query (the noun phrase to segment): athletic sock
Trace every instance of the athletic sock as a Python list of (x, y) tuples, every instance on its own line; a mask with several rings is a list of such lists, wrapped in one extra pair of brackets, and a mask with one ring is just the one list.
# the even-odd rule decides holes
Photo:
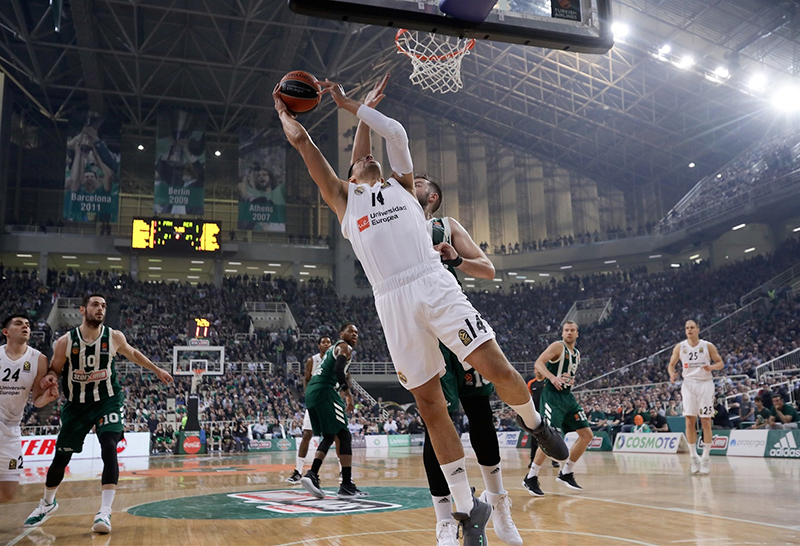
[(577, 463), (569, 459), (564, 463), (564, 465), (562, 470), (562, 474), (569, 474), (573, 472), (573, 466)]
[(452, 505), (450, 496), (432, 496), (433, 505), (437, 521), (447, 521), (452, 520)]
[(347, 484), (351, 483), (352, 479), (352, 467), (348, 466), (349, 467), (341, 467), (342, 478), (342, 482), (343, 484)]
[(110, 510), (115, 496), (116, 490), (114, 489), (103, 489), (101, 493), (101, 509), (106, 508)]
[(460, 459), (446, 464), (440, 465), (449, 487), (453, 501), (455, 504), (457, 512), (469, 514), (473, 507), (473, 497), (466, 471), (465, 458)]
[(704, 442), (703, 446), (703, 450), (702, 457), (704, 458), (708, 458), (710, 454), (711, 444), (709, 443)]
[(527, 478), (538, 477), (541, 466), (534, 463), (532, 463), (527, 476), (525, 477)]
[(311, 466), (311, 471), (318, 474), (321, 467), (323, 461), (322, 459), (314, 458), (314, 459)]
[(487, 490), (492, 493), (499, 494), (506, 492), (503, 485), (503, 480), (500, 462), (497, 465), (487, 466), (480, 465), (479, 467), (483, 476), (484, 482)]
[(56, 494), (58, 487), (53, 488), (49, 488), (45, 487), (44, 494), (44, 499), (48, 504), (52, 504), (54, 502)]
[(540, 415), (537, 411), (533, 402), (532, 398), (529, 398), (528, 402), (520, 406), (509, 405), (509, 407), (515, 411), (523, 420), (529, 428), (534, 429), (538, 427), (542, 420)]
[(296, 470), (297, 472), (302, 474), (303, 468), (305, 463), (305, 459), (303, 456), (302, 458), (298, 456), (296, 459)]

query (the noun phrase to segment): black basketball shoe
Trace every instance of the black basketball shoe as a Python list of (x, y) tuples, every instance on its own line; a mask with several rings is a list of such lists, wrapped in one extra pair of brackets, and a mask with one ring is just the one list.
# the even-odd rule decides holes
[(534, 476), (529, 478), (527, 477), (523, 480), (522, 484), (529, 492), (533, 496), (541, 497), (544, 496), (544, 492), (540, 488), (538, 476)]
[(547, 456), (560, 461), (566, 460), (569, 456), (569, 449), (565, 442), (556, 429), (549, 424), (544, 416), (541, 417), (542, 420), (539, 426), (534, 429), (530, 429), (524, 422), (521, 416), (517, 415), (516, 420), (518, 425), (524, 430), (528, 432), (537, 440), (539, 447)]
[(325, 497), (325, 493), (321, 490), (319, 477), (316, 473), (311, 470), (309, 470), (306, 474), (301, 480), (301, 483), (306, 490), (315, 497), (321, 499)]
[(364, 497), (368, 496), (368, 493), (363, 492), (357, 488), (355, 484), (351, 481), (350, 483), (342, 483), (337, 494), (337, 498), (345, 500)]
[(290, 477), (286, 479), (286, 482), (292, 484), (299, 484), (301, 481), (302, 475), (295, 469)]
[(463, 546), (483, 546), (488, 545), (488, 540), (486, 534), (486, 526), (492, 514), (492, 506), (488, 503), (475, 498), (473, 493), (473, 507), (469, 514), (457, 512), (452, 513), (454, 519), (460, 522), (463, 539)]
[(578, 485), (574, 478), (574, 473), (571, 472), (566, 474), (560, 471), (556, 481), (564, 484), (568, 487), (575, 490), (582, 491), (582, 487)]

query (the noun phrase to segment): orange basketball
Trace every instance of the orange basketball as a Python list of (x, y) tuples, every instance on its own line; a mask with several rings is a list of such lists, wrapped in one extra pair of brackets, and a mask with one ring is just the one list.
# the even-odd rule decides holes
[(635, 425), (640, 426), (644, 423), (644, 419), (643, 419), (642, 415), (637, 414), (634, 418), (634, 421)]
[(280, 88), (279, 92), (282, 100), (290, 111), (296, 114), (300, 113), (304, 113), (314, 109), (320, 103), (321, 97), (319, 94), (321, 87), (314, 76), (307, 72), (298, 70), (287, 73), (280, 81)]

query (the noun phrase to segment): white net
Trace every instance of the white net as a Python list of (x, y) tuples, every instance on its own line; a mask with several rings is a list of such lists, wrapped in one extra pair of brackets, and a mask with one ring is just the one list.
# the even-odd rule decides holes
[(442, 93), (455, 92), (463, 87), (461, 76), (461, 62), (474, 46), (476, 40), (442, 35), (438, 35), (410, 30), (400, 29), (397, 34), (395, 39), (398, 51), (411, 59), (413, 68), (410, 80), (424, 89)]

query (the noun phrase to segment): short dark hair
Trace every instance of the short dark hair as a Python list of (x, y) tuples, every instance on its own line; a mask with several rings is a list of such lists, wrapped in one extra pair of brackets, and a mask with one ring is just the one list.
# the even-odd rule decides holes
[(443, 199), (443, 192), (440, 184), (433, 180), (427, 174), (421, 173), (419, 174), (414, 174), (414, 179), (420, 178), (426, 180), (428, 184), (432, 187), (434, 192), (439, 196), (439, 198), (431, 212), (434, 213), (440, 209)]
[(86, 307), (91, 299), (91, 298), (95, 297), (99, 297), (104, 299), (105, 300), (106, 298), (104, 294), (96, 293), (91, 293), (93, 294), (89, 294), (84, 297), (81, 303), (81, 307)]
[(340, 326), (339, 331), (340, 333), (344, 331), (348, 326), (353, 325), (351, 326), (356, 326), (355, 323), (351, 322), (345, 322)]
[(332, 338), (328, 335), (320, 335), (317, 342), (319, 345), (325, 337), (326, 338), (330, 340)]
[(9, 323), (15, 318), (22, 318), (28, 320), (30, 323), (30, 316), (25, 312), (16, 312), (3, 319), (2, 328), (7, 328)]
[(348, 170), (347, 178), (348, 180), (352, 177), (352, 173), (355, 163), (354, 161), (350, 166)]

